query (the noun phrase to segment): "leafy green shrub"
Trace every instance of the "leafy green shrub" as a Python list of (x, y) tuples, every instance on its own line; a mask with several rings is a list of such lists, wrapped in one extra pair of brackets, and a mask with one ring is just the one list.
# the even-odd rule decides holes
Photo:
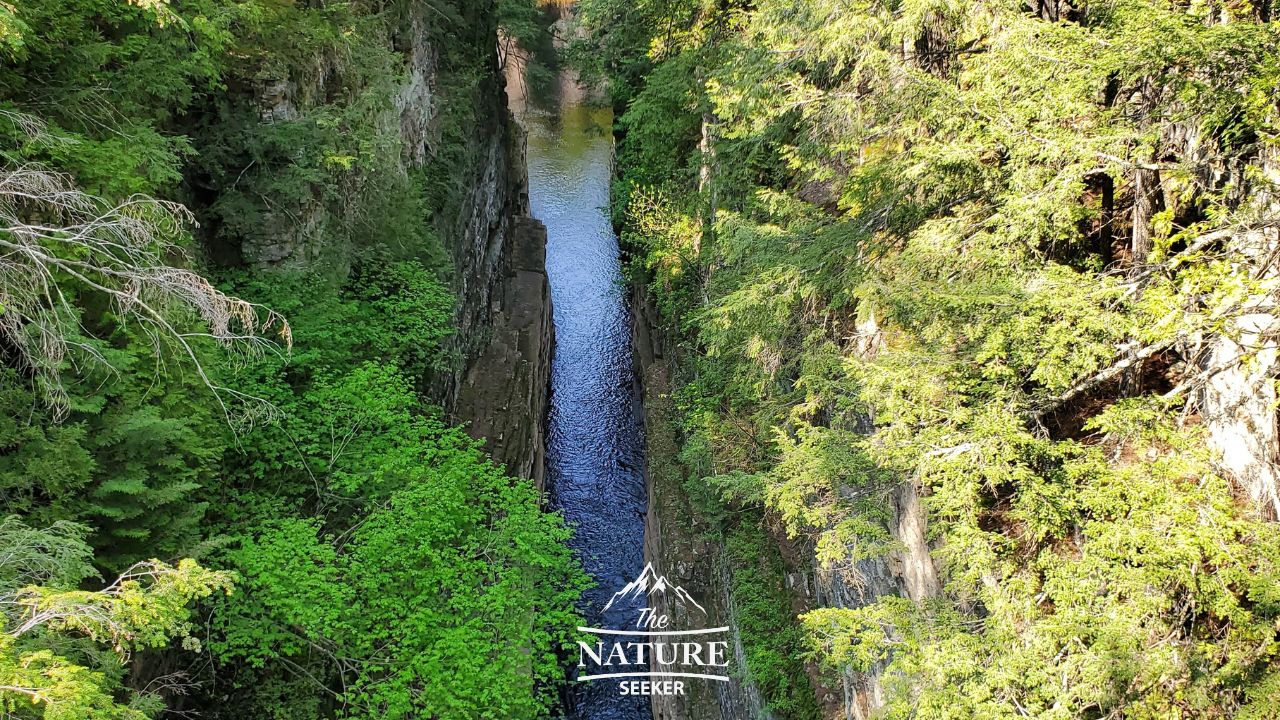
[(565, 544), (568, 533), (558, 518), (541, 512), (539, 496), (530, 483), (506, 478), (461, 431), (406, 411), (416, 403), (404, 382), (372, 365), (356, 372), (379, 382), (351, 384), (338, 392), (358, 400), (345, 415), (334, 407), (324, 417), (348, 421), (345, 452), (363, 464), (337, 477), (333, 490), (379, 502), (360, 522), (341, 535), (323, 534), (318, 520), (276, 520), (242, 540), (227, 558), (244, 578), (244, 598), (225, 602), (215, 615), (221, 638), (212, 648), (222, 661), (271, 670), (280, 664), (319, 663), (322, 672), (336, 673), (346, 689), (335, 700), (343, 718), (406, 718), (422, 716), (530, 718), (544, 716), (555, 703), (554, 681), (563, 674), (558, 655), (577, 619), (573, 605), (586, 582)]

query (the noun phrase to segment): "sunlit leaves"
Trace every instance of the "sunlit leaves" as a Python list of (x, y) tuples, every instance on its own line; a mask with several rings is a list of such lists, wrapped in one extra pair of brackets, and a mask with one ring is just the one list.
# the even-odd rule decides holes
[[(625, 238), (647, 254), (659, 303), (679, 341), (687, 464), (732, 507), (763, 508), (778, 534), (801, 538), (826, 569), (894, 551), (882, 488), (918, 481), (928, 513), (930, 555), (942, 572), (945, 596), (921, 605), (890, 596), (858, 609), (818, 609), (805, 618), (815, 653), (832, 670), (876, 671), (888, 690), (886, 717), (1075, 719), (1257, 716), (1274, 694), (1276, 605), (1264, 590), (1280, 556), (1274, 526), (1261, 523), (1215, 470), (1185, 389), (1196, 384), (1204, 338), (1238, 335), (1241, 314), (1269, 312), (1275, 283), (1256, 228), (1274, 225), (1274, 172), (1264, 139), (1274, 136), (1276, 33), (1245, 4), (1211, 17), (1207, 7), (1135, 1), (1055, 7), (1053, 20), (1014, 2), (857, 2), (755, 2), (729, 33), (660, 63), (622, 119), (622, 176), (648, 172), (647, 153), (699, 141), (699, 131), (714, 128), (714, 154), (668, 155), (662, 213), (631, 213)], [(1158, 164), (1164, 206), (1147, 219), (1156, 249), (1147, 257), (1128, 254), (1135, 167)], [(1140, 368), (1116, 364), (1141, 348), (1166, 349)], [(683, 241), (678, 275), (659, 262), (677, 237)], [(629, 33), (661, 32), (644, 18), (613, 19)], [(703, 74), (696, 88), (669, 68), (692, 66)], [(657, 104), (649, 99), (693, 92), (701, 101)]]
[(156, 704), (146, 693), (127, 692), (120, 687), (118, 674), (133, 652), (164, 647), (178, 637), (189, 650), (200, 650), (190, 617), (190, 604), (212, 595), (230, 593), (233, 574), (208, 570), (187, 559), (174, 566), (154, 560), (136, 564), (102, 590), (78, 590), (75, 584), (94, 573), (87, 561), (92, 551), (83, 542), (84, 528), (62, 522), (45, 529), (31, 528), (10, 517), (0, 524), (0, 538), (10, 542), (0, 573), (0, 600), (5, 608), (0, 643), (0, 709), (17, 717), (39, 717), (49, 720), (82, 720), (89, 717), (116, 720), (144, 720), (150, 715), (139, 708)]
[(541, 512), (536, 491), (527, 483), (506, 478), (454, 429), (435, 439), (399, 437), (405, 451), (416, 453), (416, 464), (398, 466), (397, 488), (346, 537), (325, 536), (314, 521), (290, 520), (274, 523), (244, 541), (228, 557), (244, 578), (245, 598), (228, 603), (216, 614), (223, 633), (213, 648), (224, 660), (243, 661), (259, 667), (308, 661), (317, 653), (346, 689), (339, 698), (342, 718), (409, 718), (425, 714), (464, 718), (530, 718), (542, 716), (552, 704), (554, 682), (562, 673), (557, 654), (577, 620), (573, 605), (586, 580), (572, 562), (565, 542), (568, 532), (556, 517)]

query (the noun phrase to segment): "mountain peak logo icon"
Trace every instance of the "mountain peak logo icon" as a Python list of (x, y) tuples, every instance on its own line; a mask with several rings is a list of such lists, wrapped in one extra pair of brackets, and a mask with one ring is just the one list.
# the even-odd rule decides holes
[(658, 574), (653, 568), (652, 563), (648, 563), (637, 578), (613, 595), (602, 610), (608, 610), (613, 604), (621, 599), (646, 598), (655, 593), (673, 592), (679, 602), (691, 604), (704, 614), (706, 610), (689, 595), (681, 586), (671, 583), (663, 576)]

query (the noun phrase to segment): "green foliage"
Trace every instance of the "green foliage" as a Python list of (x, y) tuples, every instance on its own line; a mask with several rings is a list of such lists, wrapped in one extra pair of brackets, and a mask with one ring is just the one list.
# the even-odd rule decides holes
[[(933, 599), (878, 598), (859, 608), (814, 608), (802, 618), (811, 656), (829, 670), (877, 672), (889, 691), (884, 717), (1262, 717), (1275, 702), (1275, 607), (1268, 591), (1280, 554), (1275, 530), (1216, 469), (1195, 409), (1202, 343), (1238, 332), (1227, 319), (1272, 293), (1270, 265), (1248, 248), (1273, 221), (1274, 165), (1275, 111), (1257, 99), (1277, 89), (1277, 39), (1268, 4), (1211, 11), (1202, 5), (1135, 1), (1034, 9), (1010, 3), (847, 3), (834, 0), (641, 4), (597, 0), (583, 4), (587, 35), (576, 52), (616, 43), (603, 68), (627, 105), (620, 117), (618, 216), (637, 263), (633, 275), (648, 283), (667, 322), (685, 387), (676, 393), (687, 441), (682, 460), (724, 507), (720, 516), (757, 511), (836, 574), (899, 551), (892, 493), (903, 482), (919, 483), (943, 594)], [(1144, 219), (1135, 208), (1139, 175), (1157, 172), (1162, 207)], [(773, 637), (744, 638), (748, 655), (767, 652)], [(1137, 245), (1134, 223), (1152, 234), (1150, 252)], [(1140, 349), (1149, 359), (1115, 367)]]
[(237, 276), (233, 281), (237, 292), (257, 298), (291, 318), (296, 349), (289, 357), (263, 364), (260, 368), (281, 369), (287, 364), (293, 374), (310, 378), (348, 369), (352, 359), (391, 361), (417, 378), (453, 368), (454, 359), (446, 355), (445, 342), (452, 334), (453, 293), (428, 269), (415, 260), (389, 262), (375, 259), (357, 264), (345, 280), (335, 283), (316, 273), (276, 274), (270, 277)]
[[(537, 717), (550, 713), (556, 702), (553, 680), (564, 675), (557, 653), (569, 644), (571, 628), (579, 621), (572, 607), (586, 580), (574, 567), (565, 542), (568, 533), (558, 521), (539, 512), (537, 494), (528, 483), (513, 483), (473, 450), (452, 455), (434, 467), (423, 465), (416, 480), (392, 496), (387, 511), (376, 514), (354, 535), (353, 565), (360, 591), (370, 604), (366, 644), (396, 647), (405, 664), (398, 679), (378, 682), (383, 673), (371, 673), (369, 688), (356, 691), (356, 701), (368, 707), (368, 717), (414, 717), (422, 714), (458, 717)], [(442, 682), (441, 671), (450, 667), (450, 679)], [(380, 591), (389, 586), (399, 589), (393, 596)]]
[(9, 516), (0, 521), (0, 539), (9, 550), (0, 563), (0, 586), (10, 592), (28, 586), (47, 584), (52, 587), (76, 587), (81, 581), (96, 575), (91, 563), (93, 550), (83, 542), (88, 528), (66, 521), (58, 521), (43, 529), (30, 527), (16, 516)]
[(342, 583), (339, 560), (333, 544), (321, 542), (317, 537), (319, 520), (287, 517), (261, 528), (259, 536), (246, 538), (228, 554), (228, 561), (243, 578), (241, 585), (243, 596), (224, 603), (227, 609), (214, 615), (227, 626), (223, 636), (211, 643), (210, 650), (222, 659), (241, 662), (252, 668), (262, 668), (281, 657), (291, 658), (307, 652), (311, 643), (320, 643), (328, 636), (338, 636), (349, 622), (346, 611), (353, 606), (354, 598), (350, 588)]
[[(127, 374), (128, 382), (111, 383), (107, 377), (94, 399), (105, 402), (100, 412), (83, 416), (88, 436), (84, 449), (94, 457), (95, 471), (87, 492), (72, 507), (73, 517), (95, 527), (94, 545), (105, 549), (97, 559), (113, 571), (150, 554), (173, 558), (197, 543), (206, 506), (193, 497), (196, 490), (214, 481), (219, 460), (228, 446), (228, 433), (220, 427), (221, 415), (210, 401), (208, 388), (179, 367), (164, 365), (162, 359), (121, 354), (110, 363), (116, 373)], [(146, 346), (137, 341), (126, 344), (129, 354), (146, 352)], [(163, 395), (156, 396), (157, 388), (163, 388)]]
[(735, 623), (746, 651), (746, 669), (748, 677), (760, 691), (769, 710), (778, 717), (797, 720), (816, 720), (820, 715), (813, 691), (799, 656), (803, 638), (790, 610), (791, 604), (785, 585), (785, 567), (767, 534), (744, 518), (744, 522), (725, 536), (725, 550), (732, 576), (731, 591)]
[(180, 162), (192, 149), (185, 139), (158, 132), (157, 126), (187, 108), (200, 93), (216, 86), (230, 36), (226, 28), (236, 11), (210, 2), (185, 5), (176, 13), (162, 2), (138, 3), (46, 0), (19, 4), (10, 15), (27, 28), (13, 62), (0, 64), (0, 81), (6, 104), (38, 115), (69, 140), (49, 147), (47, 159), (75, 175), (86, 191), (120, 198), (136, 192), (154, 193), (173, 186), (179, 178)]
[(547, 36), (543, 23), (540, 8), (535, 0), (497, 0), (495, 13), (499, 28), (505, 37), (515, 41), (520, 48), (537, 48)]
[(90, 347), (96, 346), (96, 358), (85, 358), (82, 374), (67, 373), (71, 410), (67, 419), (59, 421), (24, 380), (7, 370), (0, 385), (0, 398), (13, 408), (3, 434), (4, 445), (12, 450), (0, 458), (0, 483), (6, 488), (5, 508), (47, 522), (71, 520), (94, 527), (92, 542), (102, 550), (96, 560), (114, 573), (149, 555), (173, 557), (194, 546), (206, 506), (194, 498), (195, 491), (214, 480), (215, 465), (226, 449), (228, 434), (211, 391), (169, 353), (154, 357), (149, 342), (123, 330), (117, 336), (121, 349), (87, 338)]
[(656, 68), (645, 86), (632, 101), (627, 112), (618, 119), (618, 129), (629, 139), (621, 147), (619, 166), (624, 169), (624, 177), (629, 183), (641, 186), (661, 186), (667, 182), (691, 181), (690, 168), (696, 168), (697, 137), (700, 125), (699, 104), (701, 99), (700, 86), (695, 76), (697, 57), (681, 56)]
[[(805, 616), (818, 658), (864, 670), (884, 661), (898, 678), (899, 694), (886, 710), (890, 716), (947, 717), (1007, 717), (1013, 696), (1024, 710), (1036, 717), (1070, 718), (1122, 708), (1125, 717), (1148, 718), (1177, 716), (1220, 717), (1229, 706), (1222, 693), (1228, 688), (1245, 689), (1245, 697), (1277, 701), (1268, 678), (1277, 650), (1274, 627), (1278, 607), (1274, 590), (1280, 534), (1275, 527), (1241, 518), (1226, 483), (1208, 473), (1196, 434), (1180, 431), (1161, 413), (1153, 416), (1147, 403), (1126, 401), (1109, 409), (1093, 421), (1113, 447), (1143, 460), (1109, 467), (1100, 448), (1079, 448), (1063, 461), (1058, 481), (1047, 485), (1030, 473), (1007, 522), (1021, 525), (1032, 556), (1014, 557), (1006, 539), (981, 528), (980, 517), (949, 523), (947, 558), (957, 576), (997, 579), (980, 597), (989, 614), (977, 624), (942, 606), (921, 606), (894, 597), (857, 610), (819, 610)], [(943, 488), (975, 473), (972, 461), (947, 463), (930, 473)], [(1076, 534), (1069, 553), (1054, 544), (1067, 526)]]
[(179, 637), (189, 649), (199, 649), (189, 617), (191, 603), (218, 593), (230, 594), (232, 574), (208, 570), (187, 559), (174, 567), (155, 560), (137, 564), (102, 591), (75, 590), (80, 581), (96, 574), (90, 565), (91, 549), (83, 542), (86, 528), (62, 521), (43, 529), (31, 528), (12, 516), (0, 523), (0, 542), (8, 550), (0, 569), (0, 597), (4, 603), (4, 628), (0, 636), (0, 708), (14, 718), (42, 717), (48, 720), (80, 720), (84, 718), (143, 720), (151, 715), (140, 709), (156, 703), (147, 693), (127, 692), (120, 681), (121, 670), (131, 651), (162, 647)]
[[(505, 477), (431, 399), (477, 338), (454, 338), (455, 297), (445, 245), (475, 219), (465, 199), (504, 136), (494, 58), (497, 23), (522, 38), (534, 31), (532, 3), (475, 4), (452, 0), (376, 3), (40, 0), (0, 8), (0, 158), (7, 188), (23, 166), (50, 191), (36, 203), (5, 194), (5, 257), (54, 259), (0, 272), (0, 308), (0, 511), (17, 515), (0, 523), (0, 599), (8, 610), (0, 647), (0, 714), (19, 718), (140, 720), (164, 714), (173, 695), (185, 694), (182, 711), (227, 718), (539, 717), (549, 714), (562, 673), (557, 659), (584, 579), (563, 543), (568, 531), (527, 482)], [(267, 343), (257, 308), (226, 297), (198, 273), (204, 260), (224, 286), (290, 316), (278, 346)], [(98, 217), (135, 222), (96, 250), (75, 242), (77, 229)], [(407, 122), (405, 82), (429, 84), (429, 127)], [(190, 237), (184, 209), (138, 197), (112, 211), (135, 192), (185, 201), (201, 225)], [(203, 568), (182, 555), (238, 571), (243, 591), (226, 595), (231, 574)], [(241, 353), (222, 353), (210, 341), (244, 331)], [(205, 651), (197, 640), (188, 607), (199, 600)], [(162, 280), (174, 294), (138, 313)], [(22, 222), (39, 253), (15, 243)], [(84, 273), (101, 255), (111, 262), (103, 273)], [(289, 267), (266, 270), (284, 246)], [(103, 588), (98, 573), (127, 574)], [(151, 209), (167, 222), (145, 224)]]
[[(68, 422), (59, 424), (35, 421), (44, 417), (37, 393), (11, 369), (7, 368), (0, 375), (0, 403), (4, 404), (0, 417), (0, 443), (6, 450), (0, 457), (0, 486), (4, 492), (6, 511), (38, 516), (42, 515), (42, 508), (57, 501), (76, 497), (90, 481), (94, 466), (93, 457), (85, 447), (87, 431), (83, 423)], [(65, 517), (65, 510), (53, 513)]]
[(282, 522), (241, 543), (228, 557), (244, 578), (245, 600), (227, 604), (214, 617), (224, 636), (212, 647), (220, 659), (260, 667), (283, 661), (304, 663), (319, 650), (342, 676), (343, 693), (336, 699), (338, 716), (356, 718), (403, 718), (423, 716), (528, 718), (544, 716), (555, 701), (552, 681), (564, 674), (556, 653), (568, 644), (567, 632), (577, 620), (572, 608), (586, 578), (573, 566), (560, 520), (539, 511), (537, 494), (527, 482), (513, 482), (487, 461), (458, 429), (439, 429), (434, 436), (397, 444), (406, 457), (403, 463), (386, 463), (370, 471), (395, 475), (395, 490), (345, 538), (318, 535), (318, 523), (297, 520)]

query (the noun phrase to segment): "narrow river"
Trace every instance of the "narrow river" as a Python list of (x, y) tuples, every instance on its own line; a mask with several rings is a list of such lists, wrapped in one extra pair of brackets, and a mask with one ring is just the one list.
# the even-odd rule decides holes
[[(547, 268), (552, 292), (556, 341), (553, 366), (548, 456), (552, 503), (575, 529), (573, 547), (597, 586), (586, 593), (583, 608), (590, 627), (633, 627), (640, 605), (616, 604), (606, 613), (600, 611), (613, 595), (642, 571), (646, 498), (641, 415), (632, 364), (629, 311), (622, 288), (619, 247), (607, 214), (611, 180), (612, 139), (610, 111), (567, 101), (552, 111), (527, 110), (522, 119), (528, 131), (528, 165), (532, 214), (548, 227)], [(569, 701), (569, 717), (578, 720), (648, 720), (651, 716), (648, 697), (620, 696), (617, 680), (575, 683)]]

